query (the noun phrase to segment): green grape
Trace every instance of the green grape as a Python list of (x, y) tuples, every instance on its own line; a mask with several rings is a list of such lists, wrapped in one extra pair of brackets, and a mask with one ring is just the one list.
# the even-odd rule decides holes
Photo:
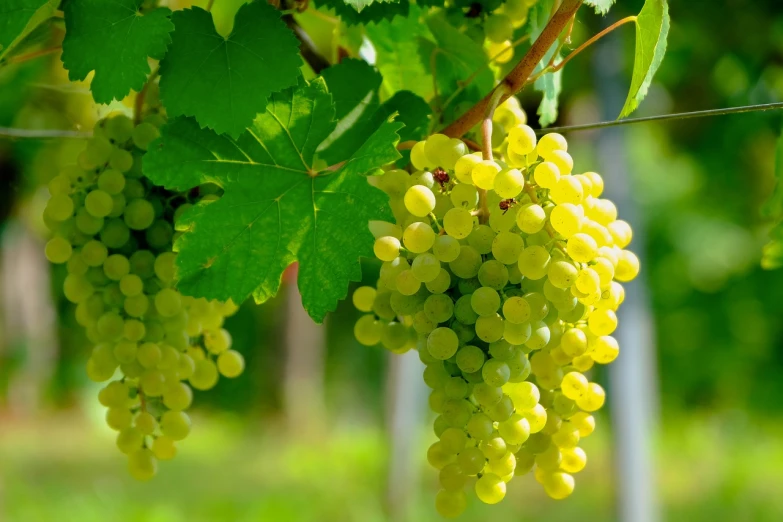
[(153, 222), (153, 223), (145, 232), (145, 238), (150, 248), (157, 249), (162, 249), (167, 247), (172, 240), (174, 233), (172, 225), (166, 220), (159, 219)]
[(406, 171), (399, 169), (394, 169), (384, 173), (383, 175), (378, 178), (378, 184), (379, 188), (391, 196), (396, 197), (402, 197), (408, 187), (408, 182), (410, 175)]
[(155, 258), (153, 267), (154, 273), (162, 283), (168, 284), (174, 281), (176, 272), (176, 267), (175, 263), (176, 259), (176, 254), (172, 252), (163, 252)]
[(504, 329), (504, 321), (497, 313), (496, 315), (480, 317), (476, 320), (475, 327), (477, 336), (483, 341), (489, 343), (494, 342), (502, 338)]
[(75, 207), (72, 198), (64, 194), (54, 194), (47, 203), (45, 213), (52, 219), (59, 222), (65, 221), (73, 216)]
[(104, 227), (100, 233), (100, 241), (105, 244), (108, 248), (117, 249), (122, 248), (127, 243), (130, 238), (130, 231), (123, 221), (119, 219), (111, 219), (106, 221)]
[(396, 237), (386, 236), (376, 240), (373, 248), (375, 256), (382, 261), (390, 262), (396, 259), (399, 255), (401, 246), (400, 242)]
[(234, 378), (239, 376), (244, 371), (245, 363), (243, 356), (238, 352), (234, 350), (226, 350), (218, 356), (217, 363), (219, 373), (224, 376), (230, 378)]
[(165, 383), (165, 377), (161, 371), (152, 369), (143, 372), (139, 379), (139, 385), (147, 396), (152, 397), (158, 397), (163, 394)]
[(71, 257), (73, 252), (71, 244), (65, 239), (58, 236), (48, 241), (45, 247), (45, 257), (51, 262), (57, 264), (62, 264), (67, 262)]
[(130, 265), (129, 260), (124, 256), (119, 254), (115, 254), (107, 257), (103, 264), (103, 272), (111, 281), (119, 281), (130, 272)]
[(117, 170), (109, 169), (101, 173), (98, 177), (97, 183), (100, 190), (112, 196), (122, 193), (125, 186), (125, 176)]
[(405, 346), (408, 341), (408, 329), (401, 323), (394, 321), (383, 325), (381, 332), (381, 344), (386, 348), (392, 351), (398, 350)]
[(500, 296), (494, 289), (487, 287), (481, 287), (471, 294), (471, 305), (474, 311), (480, 316), (494, 316), (500, 306)]
[(495, 232), (487, 225), (478, 225), (471, 233), (468, 237), (468, 244), (475, 249), (480, 254), (488, 254), (491, 252), (492, 246), (495, 236)]
[(436, 494), (435, 503), (436, 511), (442, 516), (446, 518), (455, 518), (461, 515), (465, 510), (467, 506), (466, 494), (462, 491), (442, 489)]
[(475, 312), (472, 307), (470, 295), (464, 295), (457, 300), (454, 306), (454, 315), (459, 322), (466, 325), (471, 325), (475, 324), (479, 316)]
[(504, 41), (512, 39), (514, 29), (511, 20), (507, 15), (501, 14), (494, 14), (488, 17), (487, 17), (484, 23), (484, 28), (486, 37), (493, 42), (500, 43)]
[(483, 160), (474, 167), (471, 174), (472, 183), (479, 188), (486, 190), (490, 190), (493, 189), (495, 177), (501, 170), (500, 165), (494, 161), (490, 160)]
[(395, 280), (395, 285), (399, 293), (400, 293), (406, 296), (411, 296), (417, 293), (421, 286), (421, 281), (417, 278), (416, 278), (411, 269), (406, 269), (399, 273)]
[(442, 294), (450, 288), (451, 282), (451, 278), (448, 272), (444, 269), (440, 268), (438, 273), (436, 277), (432, 280), (425, 283), (426, 288), (433, 294)]
[(104, 218), (97, 218), (92, 215), (83, 207), (77, 210), (74, 222), (78, 231), (87, 236), (93, 236), (101, 231), (105, 223)]
[(506, 383), (510, 377), (510, 370), (507, 363), (503, 361), (495, 359), (490, 359), (482, 366), (482, 375), (486, 383), (491, 386), (499, 387)]
[(459, 158), (455, 164), (455, 175), (460, 183), (464, 184), (469, 186), (473, 184), (472, 177), (472, 171), (475, 166), (482, 161), (480, 156), (468, 154)]
[(136, 417), (134, 421), (135, 428), (144, 435), (152, 435), (157, 427), (157, 421), (153, 415), (145, 411), (141, 411)]
[(431, 226), (425, 223), (419, 222), (415, 222), (407, 227), (403, 235), (403, 242), (405, 246), (410, 252), (417, 253), (427, 252), (433, 245), (436, 235)]
[(455, 185), (450, 194), (450, 199), (454, 207), (470, 210), (477, 208), (479, 201), (479, 197), (477, 189), (471, 184), (460, 183), (460, 184)]
[(126, 204), (124, 212), (124, 222), (131, 230), (145, 230), (153, 224), (155, 217), (155, 213), (153, 205), (149, 201), (142, 199), (134, 199)]
[(444, 368), (444, 367), (441, 361), (436, 360), (436, 361), (426, 366), (422, 376), (425, 383), (428, 386), (433, 389), (442, 388), (447, 380), (451, 378)]
[(460, 245), (457, 239), (448, 235), (443, 235), (436, 238), (432, 246), (432, 253), (440, 262), (452, 262), (460, 255)]
[(102, 190), (96, 189), (88, 193), (84, 201), (85, 208), (89, 214), (97, 218), (103, 218), (107, 216), (111, 213), (113, 206), (113, 200), (110, 194)]
[(135, 146), (144, 151), (147, 150), (152, 141), (159, 137), (160, 134), (157, 128), (149, 123), (141, 123), (134, 128), (132, 132), (132, 138)]
[(483, 286), (491, 288), (500, 292), (505, 287), (509, 279), (507, 267), (500, 262), (495, 260), (488, 260), (482, 264), (478, 272), (478, 280)]
[(498, 173), (494, 181), (494, 190), (501, 198), (508, 199), (517, 197), (523, 190), (525, 182), (523, 174), (517, 169), (505, 169)]
[(81, 255), (71, 255), (66, 264), (66, 269), (69, 274), (73, 274), (79, 276), (85, 276), (88, 272), (90, 267), (85, 263)]
[(469, 236), (473, 229), (474, 219), (470, 212), (463, 208), (454, 208), (445, 213), (443, 220), (443, 226), (448, 235), (459, 240)]
[(516, 223), (520, 230), (527, 234), (534, 234), (542, 230), (546, 223), (547, 217), (545, 211), (539, 204), (525, 204), (517, 211), (516, 218)]
[[(467, 481), (467, 476), (455, 462), (444, 467), (440, 472), (439, 477), (439, 481), (444, 490), (462, 493), (462, 489)], [(464, 433), (460, 430), (456, 430), (464, 437)], [(461, 451), (461, 449), (454, 452)]]
[(499, 424), (498, 431), (507, 444), (521, 445), (527, 441), (530, 435), (530, 426), (527, 420), (522, 415), (514, 414), (507, 420)]
[(182, 301), (179, 293), (172, 289), (164, 288), (157, 293), (154, 300), (155, 308), (162, 317), (172, 317), (178, 314), (182, 308)]
[(505, 497), (506, 491), (506, 483), (499, 477), (493, 473), (486, 473), (476, 482), (475, 491), (478, 499), (487, 504), (495, 504), (499, 502)]
[(461, 377), (451, 377), (445, 382), (444, 389), (445, 394), (448, 399), (464, 399), (468, 394), (470, 389), (468, 383)]
[(140, 449), (141, 449), (144, 439), (144, 434), (139, 429), (132, 427), (123, 429), (119, 432), (116, 440), (116, 444), (120, 451), (126, 454), (130, 454)]
[(467, 345), (459, 349), (456, 355), (456, 362), (460, 370), (467, 373), (474, 373), (481, 369), (484, 363), (485, 355), (481, 349), (475, 346)]
[(376, 289), (369, 286), (362, 286), (355, 290), (352, 296), (352, 301), (354, 305), (359, 311), (366, 312), (371, 312), (376, 293)]
[(141, 294), (143, 290), (143, 282), (141, 278), (134, 274), (125, 274), (120, 280), (120, 289), (123, 294), (124, 295), (129, 297)]
[[(534, 130), (527, 125), (522, 124), (511, 128), (508, 135), (509, 149), (518, 155), (524, 156), (531, 153), (536, 148), (537, 139)], [(506, 9), (508, 9), (511, 4), (510, 2), (505, 2)]]
[(124, 383), (120, 381), (111, 381), (108, 385), (101, 389), (98, 395), (99, 402), (104, 406), (108, 408), (122, 408), (127, 406), (129, 398), (128, 394), (129, 390), (128, 386)]
[(443, 294), (436, 294), (428, 297), (424, 303), (424, 312), (434, 323), (442, 323), (449, 320), (452, 316), (454, 311), (454, 304), (450, 297)]
[(190, 407), (193, 397), (193, 393), (191, 389), (187, 384), (181, 382), (177, 382), (168, 385), (165, 389), (163, 395), (163, 402), (166, 407), (174, 411), (181, 411)]
[(115, 431), (119, 431), (127, 428), (131, 426), (133, 418), (132, 413), (124, 406), (122, 407), (110, 407), (107, 409), (105, 419), (108, 426)]
[(541, 279), (546, 276), (551, 259), (549, 253), (542, 246), (534, 245), (524, 249), (519, 258), (518, 268), (524, 277), (535, 280)]
[(437, 359), (442, 360), (450, 359), (457, 351), (458, 345), (458, 339), (456, 334), (452, 329), (441, 327), (432, 331), (427, 338), (427, 349), (430, 354)]
[(517, 263), (524, 248), (524, 242), (522, 237), (518, 234), (510, 232), (500, 232), (495, 237), (492, 244), (491, 251), (496, 260), (503, 264), (508, 265)]
[(478, 447), (472, 446), (474, 447), (467, 447), (457, 455), (457, 463), (462, 471), (467, 475), (472, 476), (476, 475), (482, 471), (486, 463), (486, 459), (484, 455)]
[(429, 188), (420, 185), (416, 185), (409, 188), (406, 192), (404, 198), (404, 203), (407, 210), (416, 217), (425, 217), (433, 211), (436, 203), (435, 196)]
[(146, 368), (156, 368), (162, 356), (161, 348), (156, 344), (151, 342), (147, 342), (139, 346), (137, 353), (137, 359), (142, 366)]
[(481, 266), (482, 262), (481, 256), (475, 248), (464, 245), (460, 247), (460, 252), (457, 258), (448, 264), (450, 269), (457, 277), (464, 279), (468, 279), (476, 277)]
[(146, 481), (151, 479), (157, 474), (157, 461), (152, 451), (148, 449), (138, 449), (129, 455), (129, 462), (128, 466), (129, 472), (134, 479), (142, 481)]
[(124, 300), (123, 305), (125, 312), (132, 317), (139, 318), (143, 317), (149, 309), (150, 305), (149, 298), (144, 294), (140, 294), (128, 297)]
[(471, 417), (467, 424), (467, 431), (470, 436), (478, 441), (487, 440), (491, 437), (494, 429), (492, 420), (485, 413), (478, 412)]
[(74, 187), (69, 176), (64, 174), (59, 174), (52, 179), (47, 185), (49, 192), (52, 196), (61, 195), (69, 195), (74, 192)]

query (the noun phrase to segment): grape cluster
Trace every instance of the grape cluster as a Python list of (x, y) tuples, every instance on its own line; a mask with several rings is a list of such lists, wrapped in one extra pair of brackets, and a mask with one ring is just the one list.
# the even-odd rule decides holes
[(587, 376), (594, 363), (608, 364), (618, 356), (619, 346), (612, 334), (617, 326), (616, 312), (625, 297), (621, 283), (632, 280), (639, 271), (639, 259), (626, 248), (633, 234), (628, 223), (618, 219), (615, 205), (602, 197), (603, 179), (594, 172), (575, 174), (565, 138), (552, 132), (538, 139), (531, 127), (513, 121), (522, 118), (511, 103), (497, 117), (505, 121), (510, 131), (497, 146), (502, 160), (487, 160), (477, 153), (470, 153), (463, 142), (438, 133), (415, 145), (411, 151), (412, 173), (394, 168), (369, 180), (388, 194), (397, 224), (374, 222), (369, 226), (376, 237), (373, 251), (382, 264), (377, 287), (359, 287), (352, 296), (355, 306), (366, 314), (357, 321), (354, 334), (360, 343), (402, 349), (413, 342), (405, 336), (405, 328), (414, 330), (419, 356), (426, 366), (422, 379), (432, 389), (428, 404), (437, 415), (433, 428), (439, 440), (428, 449), (427, 460), (438, 470), (441, 488), (436, 498), (436, 509), (447, 518), (459, 515), (466, 507), (465, 487), (468, 483), (480, 500), (491, 505), (502, 500), (512, 477), (532, 472), (550, 498), (563, 499), (574, 490), (574, 474), (585, 468), (586, 456), (578, 442), (592, 433), (596, 422), (591, 414), (603, 406), (606, 393)]
[(507, 0), (502, 6), (484, 19), (483, 26), (488, 57), (501, 64), (509, 62), (513, 57), (514, 53), (513, 49), (514, 31), (527, 23), (529, 10), (536, 4), (538, 0)]
[[(65, 169), (47, 185), (51, 196), (44, 211), (44, 221), (53, 234), (44, 251), (50, 262), (67, 266), (63, 289), (66, 298), (76, 305), (76, 318), (94, 347), (87, 363), (87, 377), (96, 382), (111, 381), (97, 395), (101, 404), (107, 407), (106, 424), (118, 432), (116, 446), (128, 456), (130, 474), (141, 481), (152, 478), (157, 473), (157, 461), (174, 458), (177, 442), (188, 436), (192, 423), (186, 412), (193, 399), (192, 387), (202, 391), (214, 387), (220, 376), (235, 377), (242, 373), (245, 361), (240, 353), (231, 349), (231, 336), (222, 327), (224, 318), (236, 312), (233, 303), (222, 303), (184, 296), (174, 289), (176, 255), (171, 248), (177, 233), (171, 223), (191, 206), (186, 197), (155, 187), (141, 174), (141, 156), (159, 134), (155, 115), (137, 126), (125, 115), (113, 115), (99, 122), (75, 166)], [(201, 201), (215, 200), (215, 193), (204, 196)]]

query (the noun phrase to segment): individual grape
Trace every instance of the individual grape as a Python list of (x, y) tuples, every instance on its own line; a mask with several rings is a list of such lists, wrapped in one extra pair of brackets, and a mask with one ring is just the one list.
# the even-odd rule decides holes
[[(427, 252), (433, 246), (436, 236), (431, 226), (425, 223), (419, 222), (415, 222), (407, 227), (403, 235), (403, 242), (405, 246), (410, 252), (417, 253)], [(389, 259), (382, 259), (385, 261), (391, 260)]]
[(474, 373), (481, 369), (484, 363), (485, 355), (481, 349), (475, 346), (467, 345), (459, 349), (456, 355), (456, 362), (460, 370), (467, 373)]
[(607, 309), (595, 309), (588, 317), (588, 327), (591, 333), (597, 336), (607, 336), (614, 332), (617, 327), (618, 321), (614, 311)]
[(243, 356), (238, 352), (234, 350), (227, 350), (219, 355), (217, 361), (217, 366), (220, 374), (229, 378), (234, 378), (239, 376), (244, 371), (245, 363)]
[(125, 177), (120, 171), (110, 169), (103, 172), (98, 176), (97, 183), (99, 189), (104, 192), (112, 196), (119, 194), (123, 191), (125, 184)]
[(508, 232), (501, 232), (494, 237), (492, 248), (492, 253), (495, 259), (506, 265), (512, 264), (517, 262), (521, 253), (524, 248), (524, 242), (522, 238), (519, 234)]
[(524, 177), (518, 169), (511, 168), (513, 169), (505, 169), (500, 171), (495, 178), (493, 187), (496, 193), (501, 197), (505, 199), (514, 198), (521, 193), (525, 183)]
[(111, 213), (114, 203), (110, 194), (100, 189), (96, 189), (88, 193), (84, 201), (85, 208), (89, 214), (97, 218), (103, 218), (107, 216)]
[(537, 204), (528, 204), (520, 208), (516, 216), (516, 223), (522, 232), (529, 234), (534, 234), (542, 230), (546, 222), (547, 217), (543, 208)]
[(484, 467), (487, 459), (478, 447), (472, 446), (474, 447), (467, 447), (457, 455), (457, 463), (462, 471), (467, 475), (472, 476), (481, 472)]
[(535, 133), (533, 129), (526, 125), (520, 125), (511, 128), (508, 135), (509, 149), (519, 155), (526, 155), (530, 153), (535, 149), (537, 141)]
[(480, 316), (494, 316), (500, 306), (500, 296), (493, 288), (483, 287), (476, 290), (471, 296), (471, 305), (474, 311)]
[(152, 451), (148, 449), (138, 449), (129, 455), (128, 466), (130, 475), (136, 480), (145, 481), (152, 479), (157, 473), (157, 461)]
[(430, 354), (437, 359), (442, 360), (450, 359), (457, 351), (459, 342), (456, 334), (453, 330), (444, 327), (440, 327), (431, 332), (427, 338), (427, 349)]
[(71, 244), (64, 238), (57, 236), (47, 242), (45, 248), (45, 257), (51, 262), (55, 264), (62, 264), (67, 262), (71, 258), (73, 251)]
[(490, 407), (487, 412), (491, 419), (496, 422), (503, 422), (510, 418), (514, 411), (514, 405), (510, 398), (504, 394), (499, 401)]
[(427, 316), (436, 323), (442, 323), (449, 320), (453, 316), (454, 304), (450, 297), (442, 294), (428, 296), (424, 303), (424, 311)]
[(548, 161), (545, 161), (536, 166), (533, 175), (535, 182), (541, 187), (547, 189), (552, 189), (557, 184), (560, 179), (561, 173), (556, 164)]
[[(439, 482), (444, 489), (448, 491), (461, 491), (466, 483), (468, 478), (456, 463), (453, 463), (446, 466), (440, 471), (439, 478)], [(463, 431), (452, 428), (448, 429), (454, 430), (462, 434), (466, 441), (467, 440)], [(462, 449), (453, 452), (456, 453)]]
[(479, 200), (478, 190), (471, 184), (456, 184), (450, 194), (450, 199), (454, 207), (470, 210), (474, 209), (478, 206)]
[(478, 412), (473, 415), (468, 422), (466, 428), (469, 435), (474, 439), (479, 441), (484, 440), (488, 440), (491, 436), (494, 429), (492, 420), (485, 413)]
[(153, 141), (158, 138), (160, 134), (157, 127), (149, 123), (141, 123), (134, 128), (132, 132), (132, 138), (135, 146), (144, 151), (146, 151), (151, 143)]
[(549, 266), (551, 258), (549, 253), (541, 246), (536, 245), (525, 248), (519, 258), (518, 266), (521, 273), (526, 277), (533, 280), (541, 279), (546, 276)]
[(445, 518), (455, 518), (461, 515), (465, 510), (467, 506), (467, 502), (465, 494), (463, 491), (441, 489), (436, 495), (435, 505), (438, 513)]
[(460, 183), (465, 184), (465, 186), (472, 186), (473, 183), (472, 178), (472, 172), (474, 167), (482, 161), (481, 157), (471, 154), (467, 154), (458, 159), (455, 165), (455, 175)]
[(144, 199), (139, 198), (131, 201), (125, 206), (124, 215), (124, 222), (131, 230), (145, 230), (153, 224), (155, 217), (155, 212), (154, 208), (150, 202)]
[(108, 248), (117, 249), (122, 248), (127, 243), (130, 238), (130, 231), (123, 221), (118, 219), (111, 219), (106, 221), (104, 227), (100, 233), (100, 241), (105, 244)]
[(504, 325), (503, 319), (497, 314), (492, 316), (479, 317), (476, 321), (476, 333), (479, 338), (485, 342), (489, 343), (494, 342), (503, 337)]
[(491, 190), (494, 186), (494, 181), (499, 172), (501, 171), (501, 167), (495, 162), (491, 160), (483, 160), (474, 167), (471, 174), (472, 183), (479, 188), (486, 190)]
[(467, 238), (473, 230), (473, 217), (469, 211), (463, 208), (454, 208), (447, 211), (443, 219), (443, 227), (448, 234), (454, 238), (459, 239)]
[(56, 221), (61, 222), (66, 220), (72, 217), (74, 213), (74, 203), (71, 197), (62, 193), (57, 194), (53, 194), (47, 203), (45, 212), (47, 216)]
[(177, 450), (175, 441), (169, 437), (162, 435), (155, 438), (152, 445), (152, 452), (155, 458), (159, 460), (171, 460), (176, 456)]
[(563, 136), (557, 133), (547, 133), (539, 139), (537, 147), (538, 154), (545, 159), (549, 157), (553, 152), (558, 150), (563, 151), (567, 151), (567, 142)]
[(407, 210), (415, 216), (420, 217), (426, 216), (434, 210), (436, 202), (434, 194), (429, 188), (420, 185), (416, 185), (409, 188), (406, 192), (404, 198), (404, 203)]
[(607, 335), (598, 337), (592, 344), (592, 350), (590, 353), (590, 357), (596, 362), (602, 364), (608, 364), (614, 361), (619, 354), (619, 346), (615, 338)]
[(477, 274), (479, 283), (484, 286), (499, 291), (503, 290), (509, 280), (507, 267), (498, 261), (490, 259), (482, 264)]
[(585, 412), (592, 412), (596, 411), (602, 407), (605, 401), (605, 392), (601, 386), (596, 383), (589, 383), (586, 390), (583, 395), (576, 400), (577, 406)]
[(406, 269), (399, 273), (395, 281), (396, 288), (403, 296), (411, 296), (417, 293), (421, 286), (421, 281), (414, 276), (412, 269)]
[(506, 491), (506, 483), (499, 477), (492, 473), (486, 473), (476, 482), (475, 491), (478, 499), (487, 504), (495, 504), (499, 502), (505, 497)]
[(216, 385), (219, 378), (217, 366), (210, 359), (204, 359), (196, 361), (193, 373), (189, 378), (189, 381), (192, 387), (198, 390), (207, 390), (212, 388)]
[(439, 271), (437, 276), (431, 281), (425, 283), (426, 288), (433, 294), (439, 294), (443, 293), (448, 290), (451, 284), (451, 278), (448, 272), (441, 268)]
[(377, 292), (375, 288), (368, 286), (363, 286), (356, 289), (353, 294), (352, 299), (353, 304), (359, 311), (366, 312), (371, 312), (375, 297)]
[(508, 365), (506, 362), (495, 359), (490, 359), (482, 366), (482, 375), (486, 383), (491, 386), (499, 387), (506, 383), (510, 377), (510, 370)]
[(512, 42), (510, 40), (506, 40), (500, 43), (490, 42), (487, 49), (487, 53), (491, 60), (497, 63), (502, 64), (507, 63), (513, 59), (514, 55)]
[(130, 272), (130, 265), (129, 261), (125, 256), (118, 254), (114, 254), (107, 257), (103, 264), (103, 272), (111, 281), (119, 281)]
[(615, 278), (621, 282), (628, 282), (634, 279), (638, 275), (640, 268), (640, 263), (638, 257), (628, 250), (623, 250), (620, 255), (615, 273)]

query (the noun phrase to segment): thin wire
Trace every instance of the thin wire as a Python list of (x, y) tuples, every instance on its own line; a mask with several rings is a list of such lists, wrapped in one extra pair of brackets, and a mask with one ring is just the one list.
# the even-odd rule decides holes
[(86, 139), (92, 136), (92, 132), (84, 132), (64, 130), (40, 129), (29, 129), (7, 128), (0, 127), (0, 138), (21, 139), (43, 139), (66, 138)]
[(551, 127), (544, 129), (536, 129), (535, 132), (538, 135), (554, 132), (562, 133), (611, 127), (636, 123), (659, 121), (688, 119), (723, 115), (772, 110), (783, 109), (783, 102), (775, 102), (777, 103), (762, 104), (728, 108), (724, 109), (715, 109), (681, 113), (634, 118), (589, 124), (555, 127)]

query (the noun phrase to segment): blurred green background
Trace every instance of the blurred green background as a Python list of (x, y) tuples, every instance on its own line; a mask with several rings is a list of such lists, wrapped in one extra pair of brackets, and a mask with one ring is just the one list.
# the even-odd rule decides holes
[[(0, 215), (2, 231), (0, 285), (0, 520), (12, 522), (69, 521), (199, 522), (204, 521), (333, 521), (438, 520), (432, 504), (438, 476), (426, 466), (425, 451), (434, 438), (425, 412), (426, 394), (400, 401), (397, 356), (358, 345), (350, 332), (357, 313), (345, 302), (320, 329), (303, 320), (295, 289), (284, 289), (277, 298), (261, 306), (246, 303), (227, 325), (249, 365), (244, 375), (196, 398), (194, 429), (174, 461), (163, 463), (155, 481), (137, 484), (128, 476), (95, 396), (99, 387), (89, 382), (83, 370), (89, 349), (67, 303), (56, 290), (64, 275), (44, 263), (41, 212), (46, 196), (44, 184), (80, 150), (80, 140), (0, 140)], [(773, 164), (783, 113), (755, 113), (714, 118), (627, 126), (616, 131), (624, 156), (599, 157), (601, 133), (594, 131), (569, 134), (578, 170), (599, 170), (609, 163), (624, 170), (628, 193), (619, 203), (621, 217), (631, 214), (637, 233), (631, 248), (644, 253), (637, 312), (651, 321), (650, 335), (642, 339), (654, 347), (653, 425), (651, 432), (655, 490), (662, 521), (783, 521), (783, 306), (783, 271), (761, 271), (759, 259), (769, 226), (760, 211), (774, 184)], [(776, 0), (728, 0), (724, 2), (673, 2), (668, 54), (638, 116), (783, 101), (783, 6)], [(589, 461), (573, 496), (562, 502), (545, 497), (531, 475), (512, 482), (506, 501), (495, 507), (472, 504), (462, 520), (618, 521), (618, 461), (611, 396), (595, 434), (584, 442)], [(99, 115), (84, 85), (69, 84), (55, 56), (0, 68), (0, 127), (88, 129)], [(595, 122), (623, 102), (610, 96), (618, 81), (600, 73), (603, 61), (614, 56), (622, 88), (630, 81), (634, 33), (629, 25), (567, 66), (559, 125)], [(622, 1), (603, 19), (583, 10), (573, 38), (577, 44), (613, 21), (639, 11), (642, 0)], [(397, 474), (400, 438), (412, 443), (411, 468)], [(230, 21), (238, 0), (216, 2), (216, 15)], [(402, 433), (390, 434), (400, 407), (412, 412)], [(528, 114), (534, 115), (538, 96), (530, 91), (519, 96)], [(367, 283), (376, 279), (378, 267), (369, 261), (364, 267)], [(611, 375), (602, 374), (599, 380), (612, 389)], [(620, 356), (643, 346), (623, 345)]]

